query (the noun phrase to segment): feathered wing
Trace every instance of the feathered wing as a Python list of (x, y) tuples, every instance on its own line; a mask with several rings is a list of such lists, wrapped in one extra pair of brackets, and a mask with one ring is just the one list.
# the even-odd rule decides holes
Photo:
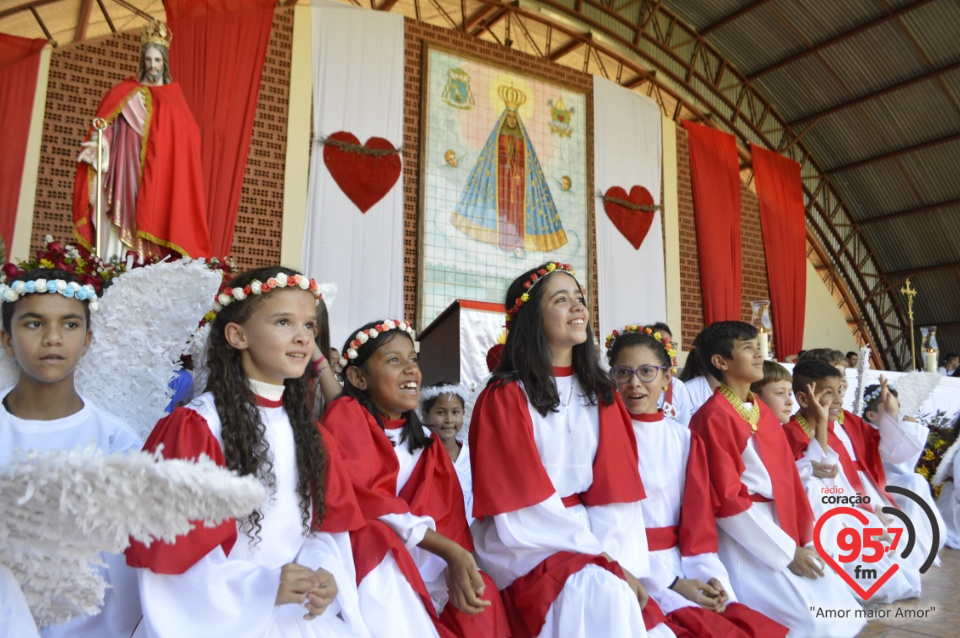
[(893, 386), (897, 390), (902, 415), (916, 417), (921, 407), (932, 395), (940, 383), (941, 377), (937, 372), (929, 372), (913, 371), (897, 379)]
[(93, 446), (66, 451), (22, 453), (0, 470), (0, 564), (6, 565), (18, 580), (38, 626), (56, 625), (80, 614), (96, 613), (102, 605), (106, 583), (91, 565), (99, 551), (120, 553), (129, 545), (129, 537), (148, 543), (156, 539), (170, 541), (192, 529), (191, 520), (205, 519), (214, 523), (246, 514), (262, 505), (266, 492), (257, 477), (239, 477), (204, 456), (195, 461), (169, 460), (146, 453), (105, 455)]
[(120, 276), (105, 290), (98, 312), (92, 315), (93, 342), (78, 366), (75, 383), (79, 392), (124, 421), (146, 438), (155, 424), (164, 414), (172, 393), (167, 385), (180, 367), (179, 358), (187, 349), (204, 314), (210, 310), (222, 277), (199, 260), (176, 260), (134, 269)]

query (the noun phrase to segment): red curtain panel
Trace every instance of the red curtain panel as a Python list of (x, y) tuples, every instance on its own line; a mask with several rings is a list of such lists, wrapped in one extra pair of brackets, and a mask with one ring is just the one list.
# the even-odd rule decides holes
[(732, 135), (684, 120), (683, 125), (688, 133), (697, 241), (703, 305), (704, 326), (719, 321), (741, 319), (742, 294), (742, 259), (740, 222), (741, 200), (739, 165), (735, 140)]
[(4, 151), (0, 154), (0, 236), (3, 240), (9, 257), (14, 231), (24, 165), (37, 82), (41, 51), (48, 41), (41, 39), (28, 39), (0, 33), (0, 120), (3, 124)]
[(760, 210), (761, 228), (766, 258), (776, 352), (780, 359), (797, 354), (802, 346), (805, 313), (806, 285), (806, 237), (805, 214), (800, 167), (798, 163), (768, 150), (753, 145), (752, 157)]
[(171, 70), (174, 80), (179, 83), (201, 130), (201, 154), (208, 219), (213, 256), (226, 256), (230, 252), (251, 138), (263, 66), (273, 20), (275, 0), (167, 0), (166, 5), (169, 26), (173, 34), (170, 53)]

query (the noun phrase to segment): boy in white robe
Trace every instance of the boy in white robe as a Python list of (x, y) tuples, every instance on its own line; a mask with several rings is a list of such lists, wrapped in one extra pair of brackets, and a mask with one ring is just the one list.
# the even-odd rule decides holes
[(856, 613), (860, 607), (838, 576), (828, 569), (813, 550), (813, 517), (779, 421), (750, 390), (750, 385), (763, 378), (763, 361), (754, 327), (742, 322), (726, 321), (713, 324), (699, 334), (695, 343), (702, 365), (722, 384), (691, 420), (691, 431), (699, 435), (705, 443), (711, 484), (719, 502), (715, 508), (719, 535), (719, 554), (741, 601), (789, 628), (791, 636), (853, 636), (866, 624)]
[[(1, 286), (3, 329), (1, 334), (5, 353), (16, 361), (21, 373), (16, 386), (0, 392), (0, 465), (8, 462), (17, 449), (42, 451), (67, 450), (93, 443), (106, 454), (127, 452), (140, 449), (141, 440), (134, 430), (80, 395), (74, 385), (74, 376), (79, 359), (86, 351), (92, 338), (89, 319), (91, 306), (97, 298), (92, 285), (81, 286), (74, 275), (61, 270), (39, 269), (19, 275), (9, 286)], [(58, 626), (41, 628), (41, 635), (47, 638), (61, 636), (98, 638), (125, 637), (130, 635), (140, 615), (136, 576), (125, 564), (122, 556), (102, 554), (106, 567), (98, 568), (108, 584), (103, 610), (96, 615), (76, 618)]]

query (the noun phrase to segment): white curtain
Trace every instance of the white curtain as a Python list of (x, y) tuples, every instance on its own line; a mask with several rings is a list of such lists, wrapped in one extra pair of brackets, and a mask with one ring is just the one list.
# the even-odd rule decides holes
[[(337, 307), (330, 312), (331, 344), (339, 348), (350, 333), (371, 320), (403, 317), (403, 199), (402, 176), (389, 193), (363, 215), (334, 182), (323, 161), (323, 146), (317, 141), (312, 150), (303, 251), (305, 273), (319, 280), (338, 283)], [(312, 0), (314, 136), (316, 140), (342, 130), (354, 134), (362, 145), (371, 137), (382, 137), (399, 149), (403, 141), (404, 47), (403, 15), (372, 11), (319, 0)]]
[[(656, 102), (605, 79), (594, 76), (594, 148), (595, 188), (602, 193), (615, 186), (621, 186), (628, 194), (633, 186), (642, 186), (649, 191), (656, 205), (661, 205), (662, 134), (660, 110)], [(613, 330), (628, 324), (646, 324), (666, 320), (666, 296), (662, 216), (658, 211), (639, 250), (635, 249), (607, 216), (601, 199), (597, 199), (595, 217), (599, 318), (601, 341)], [(671, 326), (672, 330), (679, 331), (679, 326)]]

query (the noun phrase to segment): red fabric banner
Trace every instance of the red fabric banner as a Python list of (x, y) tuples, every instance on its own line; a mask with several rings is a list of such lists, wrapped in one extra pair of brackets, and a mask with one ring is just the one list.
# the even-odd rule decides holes
[(805, 214), (800, 168), (799, 164), (785, 157), (754, 145), (752, 149), (753, 167), (758, 194), (761, 224), (772, 309), (773, 332), (777, 356), (780, 360), (798, 353), (802, 346), (805, 314), (806, 279), (806, 237)]
[(0, 119), (4, 128), (4, 152), (0, 154), (0, 232), (9, 258), (13, 237), (34, 101), (40, 61), (40, 52), (47, 43), (45, 39), (28, 39), (0, 33)]
[(742, 320), (742, 261), (740, 221), (741, 199), (739, 168), (736, 143), (732, 135), (687, 121), (682, 122), (688, 134), (695, 217), (703, 305), (704, 325), (725, 320)]
[(166, 7), (169, 25), (173, 35), (170, 52), (171, 69), (175, 81), (179, 82), (201, 130), (201, 158), (213, 255), (224, 256), (230, 253), (250, 143), (263, 66), (274, 14), (275, 0), (167, 0)]

